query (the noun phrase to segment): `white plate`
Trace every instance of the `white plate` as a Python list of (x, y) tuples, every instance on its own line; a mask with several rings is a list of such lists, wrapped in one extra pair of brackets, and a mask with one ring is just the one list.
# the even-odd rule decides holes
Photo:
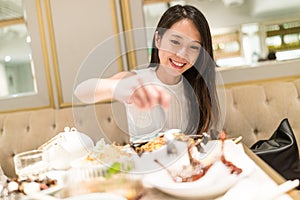
[(86, 194), (75, 196), (70, 197), (63, 199), (66, 200), (125, 200), (127, 199), (122, 196), (118, 195), (109, 193), (88, 193), (90, 194)]
[(57, 184), (54, 186), (52, 186), (47, 189), (41, 191), (41, 193), (43, 193), (49, 195), (54, 193), (60, 190), (64, 187), (64, 180), (66, 173), (66, 171), (58, 170), (53, 170), (46, 172), (45, 176), (46, 175), (49, 178), (57, 181)]
[(164, 134), (164, 132), (160, 132), (160, 130), (156, 130), (158, 131), (155, 131), (152, 133), (140, 136), (132, 137), (132, 142), (135, 143), (145, 143), (150, 141), (160, 136), (163, 136)]
[[(242, 168), (243, 172), (239, 175), (231, 174), (228, 168), (220, 161), (215, 162), (204, 176), (198, 180), (193, 182), (179, 183), (174, 182), (166, 171), (162, 169), (154, 173), (149, 174), (145, 175), (143, 181), (145, 185), (152, 186), (168, 194), (182, 198), (190, 198), (205, 199), (214, 198), (223, 194), (228, 190), (240, 179), (250, 174), (254, 170), (255, 164), (244, 152), (242, 146), (237, 145), (230, 141), (226, 141), (225, 146), (225, 155), (226, 159), (230, 161), (238, 167)], [(221, 143), (219, 142), (215, 145), (211, 145), (215, 147), (209, 151), (212, 152), (218, 152), (221, 148)], [(185, 159), (182, 159), (176, 163), (177, 167), (186, 164)], [(172, 166), (168, 168), (175, 167)]]
[(57, 180), (57, 183), (58, 185), (62, 185), (66, 174), (68, 172), (61, 170), (52, 170), (47, 172), (46, 172), (45, 176), (46, 176), (51, 179), (56, 180)]
[(162, 168), (155, 162), (154, 163), (154, 159), (159, 159), (161, 163), (162, 163), (166, 166), (169, 166), (176, 162), (185, 154), (186, 154), (187, 148), (187, 147), (186, 143), (178, 141), (174, 141), (174, 144), (179, 152), (177, 156), (168, 156), (167, 154), (167, 150), (166, 145), (163, 146), (156, 150), (152, 152), (145, 152), (140, 156), (139, 156), (134, 152), (132, 153), (132, 157), (135, 165), (133, 170), (130, 171), (133, 173), (140, 173), (142, 174), (154, 172)]
[(24, 200), (41, 199), (40, 197), (48, 197), (59, 191), (64, 188), (63, 179), (66, 173), (67, 172), (63, 171), (53, 170), (53, 171), (46, 172), (45, 176), (46, 176), (51, 179), (57, 181), (57, 184), (50, 187), (46, 189), (42, 190), (38, 192), (31, 193), (26, 195), (22, 194), (20, 195), (20, 199)]
[[(158, 149), (154, 151), (150, 152), (145, 152), (140, 156), (138, 156), (131, 148), (132, 152), (132, 155), (135, 165), (134, 169), (131, 171), (134, 173), (140, 173), (142, 174), (156, 172), (156, 171), (161, 169), (161, 165), (160, 167), (155, 161), (154, 163), (154, 159), (158, 159), (164, 166), (171, 166), (178, 162), (183, 160), (188, 161), (188, 158), (183, 158), (187, 153), (187, 143), (182, 141), (174, 140), (174, 144), (177, 149), (178, 153), (175, 157), (175, 155), (169, 156), (167, 153), (167, 149), (166, 145), (164, 145)], [(216, 149), (215, 146), (218, 145), (218, 141), (210, 141), (210, 142), (206, 144), (204, 148), (205, 152), (206, 153), (200, 153), (196, 155), (194, 155), (199, 157), (199, 159), (203, 159), (207, 157), (207, 155), (212, 155), (212, 153), (215, 157), (217, 151), (221, 152), (220, 151), (220, 149)], [(178, 130), (176, 129), (172, 129), (171, 131), (174, 130)]]

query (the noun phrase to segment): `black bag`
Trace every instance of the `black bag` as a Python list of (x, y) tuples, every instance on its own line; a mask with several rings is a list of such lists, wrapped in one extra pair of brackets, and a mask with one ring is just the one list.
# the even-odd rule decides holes
[(267, 163), (280, 174), (285, 178), (289, 180), (300, 179), (300, 164), (299, 153), (297, 143), (294, 134), (290, 125), (287, 118), (284, 118), (281, 122), (278, 128), (268, 140), (261, 140), (255, 143), (250, 149), (257, 155)]

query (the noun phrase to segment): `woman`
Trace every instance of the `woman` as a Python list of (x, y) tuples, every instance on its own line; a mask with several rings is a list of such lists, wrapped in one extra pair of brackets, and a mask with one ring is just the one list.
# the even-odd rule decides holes
[(89, 103), (100, 101), (106, 99), (114, 98), (125, 103), (127, 112), (129, 131), (132, 140), (140, 137), (151, 136), (151, 133), (155, 133), (161, 129), (169, 129), (176, 128), (180, 129), (187, 134), (201, 134), (208, 131), (212, 128), (216, 128), (219, 118), (219, 107), (215, 81), (216, 76), (210, 31), (207, 21), (204, 16), (199, 10), (192, 6), (175, 5), (167, 10), (162, 16), (157, 26), (153, 40), (151, 60), (148, 68), (129, 72), (121, 72), (109, 78), (103, 79), (91, 79), (83, 82), (75, 89), (75, 94), (81, 101)]

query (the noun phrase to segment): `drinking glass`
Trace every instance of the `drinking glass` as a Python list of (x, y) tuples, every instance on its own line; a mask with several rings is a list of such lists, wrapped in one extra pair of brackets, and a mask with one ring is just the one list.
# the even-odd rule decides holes
[(42, 150), (31, 150), (29, 151), (23, 152), (15, 155), (13, 159), (14, 159), (15, 171), (18, 176), (18, 179), (22, 180), (29, 179), (35, 180), (43, 178), (43, 176), (48, 170), (50, 165), (48, 161), (44, 158), (44, 154)]

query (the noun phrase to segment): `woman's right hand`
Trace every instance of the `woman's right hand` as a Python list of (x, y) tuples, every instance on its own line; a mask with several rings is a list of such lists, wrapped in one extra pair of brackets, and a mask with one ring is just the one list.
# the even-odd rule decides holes
[(160, 105), (164, 108), (167, 109), (169, 105), (170, 96), (166, 89), (162, 86), (152, 82), (143, 80), (139, 75), (131, 75), (133, 76), (126, 77), (118, 80), (113, 89), (113, 97), (118, 100), (127, 103), (136, 105), (139, 109), (150, 109), (156, 105)]

